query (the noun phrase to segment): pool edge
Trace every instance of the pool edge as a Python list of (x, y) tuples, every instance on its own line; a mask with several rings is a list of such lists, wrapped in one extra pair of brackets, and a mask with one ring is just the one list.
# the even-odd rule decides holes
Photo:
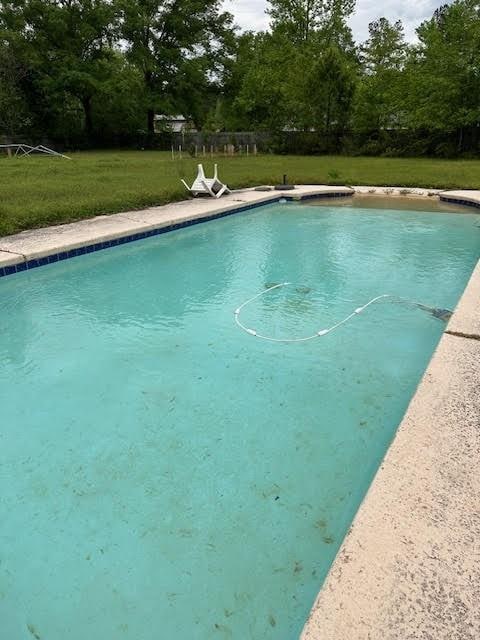
[(0, 237), (0, 278), (49, 264), (176, 230), (261, 207), (281, 200), (298, 201), (314, 198), (332, 198), (354, 196), (354, 190), (348, 187), (338, 187), (311, 185), (300, 185), (293, 191), (276, 191), (262, 192), (251, 189), (233, 192), (221, 200), (207, 199), (188, 200), (137, 211), (126, 212), (98, 217), (68, 224), (21, 232), (12, 236)]
[(308, 185), (297, 185), (294, 191), (257, 191), (249, 189), (235, 191), (220, 200), (210, 199), (194, 199), (141, 210), (101, 216), (68, 224), (21, 232), (12, 236), (0, 237), (0, 278), (49, 264), (176, 230), (188, 226), (194, 225), (277, 202), (282, 199), (296, 201), (320, 198), (352, 196), (356, 193), (375, 193), (395, 196), (412, 195), (424, 197), (437, 197), (442, 201), (480, 208), (480, 191), (442, 191), (434, 189), (391, 187)]
[[(480, 530), (480, 519), (475, 496), (480, 495), (480, 479), (475, 470), (480, 418), (480, 341), (478, 314), (471, 315), (479, 306), (480, 264), (479, 260), (414, 394), (395, 435), (328, 573), (301, 634), (301, 640), (387, 640), (423, 637), (472, 639), (480, 637), (480, 566), (475, 561), (475, 531)], [(464, 328), (464, 336), (451, 328)]]

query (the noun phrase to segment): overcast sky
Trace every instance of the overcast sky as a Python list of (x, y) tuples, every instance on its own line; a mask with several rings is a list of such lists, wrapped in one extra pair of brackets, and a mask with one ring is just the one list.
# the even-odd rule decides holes
[[(415, 28), (425, 19), (431, 17), (435, 9), (446, 2), (441, 0), (382, 0), (357, 0), (356, 10), (350, 22), (356, 42), (364, 41), (368, 34), (368, 23), (383, 16), (391, 20), (401, 19), (404, 25), (407, 40), (415, 40)], [(268, 28), (269, 19), (265, 12), (267, 0), (225, 0), (225, 6), (235, 17), (237, 24), (243, 29), (260, 30)]]

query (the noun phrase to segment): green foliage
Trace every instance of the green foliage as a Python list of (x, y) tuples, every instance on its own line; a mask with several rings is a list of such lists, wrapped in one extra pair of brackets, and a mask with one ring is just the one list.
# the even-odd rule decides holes
[(355, 0), (270, 0), (270, 6), (268, 12), (272, 19), (272, 29), (282, 34), (296, 45), (302, 45), (320, 37), (328, 47), (333, 44), (345, 44), (345, 38), (351, 42), (351, 33), (346, 23), (349, 16), (353, 13), (355, 6)]
[(243, 124), (245, 128), (274, 131), (289, 130), (317, 130), (330, 132), (333, 126), (337, 131), (343, 130), (349, 118), (356, 77), (356, 62), (352, 52), (353, 44), (346, 20), (353, 6), (351, 2), (337, 2), (274, 0), (270, 12), (273, 19), (273, 32), (264, 34), (247, 34), (240, 39), (235, 63), (232, 67), (228, 89), (232, 107), (230, 113), (235, 124)]
[(6, 45), (0, 42), (0, 129), (9, 140), (13, 139), (16, 134), (21, 133), (27, 128), (30, 122), (29, 112), (24, 95), (21, 90), (21, 84), (26, 74), (26, 70), (13, 54), (12, 50)]
[(92, 113), (96, 136), (102, 135), (103, 140), (112, 144), (131, 143), (136, 140), (137, 135), (145, 126), (143, 114), (145, 109), (143, 98), (143, 88), (142, 77), (136, 68), (132, 65), (119, 53), (115, 52), (110, 61), (108, 78), (102, 84), (93, 100)]
[(116, 0), (120, 21), (120, 34), (127, 46), (127, 58), (142, 73), (147, 111), (147, 127), (150, 134), (154, 134), (154, 112), (158, 110), (169, 112), (177, 105), (200, 124), (205, 117), (205, 109), (200, 106), (204, 94), (210, 91), (210, 75), (221, 70), (222, 61), (231, 39), (231, 15), (221, 11), (219, 0), (179, 0), (168, 2), (161, 0)]
[(312, 65), (306, 76), (307, 80), (305, 93), (310, 113), (310, 124), (317, 130), (330, 133), (333, 127), (339, 133), (344, 130), (349, 120), (352, 101), (355, 89), (356, 71), (337, 47), (329, 47)]
[(436, 11), (433, 17), (421, 25), (417, 31), (420, 43), (412, 52), (407, 65), (405, 77), (406, 92), (405, 107), (407, 125), (431, 129), (454, 130), (458, 132), (458, 144), (461, 149), (463, 130), (469, 127), (478, 127), (480, 120), (480, 7), (475, 0), (457, 0), (450, 5), (445, 5)]
[(384, 18), (369, 24), (369, 38), (360, 49), (360, 57), (363, 73), (359, 83), (355, 101), (355, 126), (360, 129), (373, 130), (379, 130), (387, 128), (394, 128), (400, 125), (402, 112), (400, 100), (401, 94), (401, 80), (407, 51), (407, 47), (404, 39), (403, 26), (400, 20), (392, 24)]
[[(88, 136), (93, 134), (92, 111), (92, 100), (108, 77), (111, 52), (109, 46), (114, 26), (114, 15), (111, 3), (104, 0), (73, 0), (69, 2), (33, 0), (19, 0), (3, 5), (2, 17), (6, 28), (2, 33), (11, 47), (16, 47), (24, 65), (31, 68), (33, 90), (53, 97), (47, 108), (53, 109), (55, 101), (66, 95), (76, 100), (80, 109), (83, 109), (84, 126)], [(15, 24), (15, 32), (10, 28)]]
[[(0, 4), (0, 43), (16, 62), (7, 69), (26, 69), (21, 88), (17, 82), (2, 82), (0, 102), (2, 132), (6, 134), (13, 129), (4, 119), (18, 108), (18, 94), (28, 103), (33, 114), (32, 127), (53, 138), (75, 143), (83, 131), (84, 141), (120, 139), (130, 136), (141, 126), (153, 133), (154, 111), (175, 112), (181, 110), (200, 126), (219, 90), (219, 78), (233, 42), (230, 14), (221, 11), (220, 0), (179, 0), (171, 1), (155, 0), (12, 0)], [(140, 126), (137, 113), (145, 113)]]
[(154, 135), (155, 113), (182, 114), (201, 131), (270, 131), (273, 149), (314, 153), (329, 151), (391, 155), (417, 154), (447, 156), (480, 153), (480, 6), (477, 0), (455, 0), (439, 9), (418, 28), (418, 44), (406, 44), (402, 24), (381, 18), (369, 25), (369, 39), (356, 46), (348, 23), (355, 6), (355, 0), (269, 0), (270, 31), (237, 35), (230, 14), (224, 11), (221, 0), (11, 0), (0, 3), (0, 137), (46, 138), (70, 147), (163, 144), (161, 134)]
[[(383, 17), (369, 25), (369, 39), (355, 50), (347, 23), (353, 3), (316, 0), (271, 0), (269, 12), (272, 18), (272, 35), (249, 35), (241, 44), (230, 73), (237, 89), (233, 91), (233, 82), (229, 85), (228, 102), (223, 110), (236, 116), (231, 121), (245, 128), (312, 131), (326, 134), (327, 145), (321, 148), (391, 155), (426, 154), (451, 155), (480, 149), (480, 7), (474, 0), (458, 0), (440, 9), (418, 29), (420, 45), (410, 46), (405, 43), (402, 22), (391, 23)], [(356, 135), (343, 136), (348, 128)]]
[(285, 64), (286, 60), (295, 59), (296, 53), (294, 47), (276, 34), (259, 34), (243, 40), (238, 58), (239, 63), (234, 72), (234, 79), (237, 87), (235, 96), (235, 88), (231, 82), (232, 94), (231, 98), (232, 102), (231, 117), (233, 123), (247, 129), (252, 128), (256, 130), (270, 130), (274, 131), (283, 127), (289, 118), (288, 105), (290, 86), (288, 75), (290, 67)]

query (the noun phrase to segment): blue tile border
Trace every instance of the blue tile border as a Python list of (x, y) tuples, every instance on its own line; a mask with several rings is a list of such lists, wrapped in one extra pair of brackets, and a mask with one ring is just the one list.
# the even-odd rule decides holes
[(32, 259), (17, 264), (4, 267), (0, 267), (0, 278), (17, 273), (68, 259), (112, 247), (151, 237), (235, 214), (277, 203), (281, 200), (292, 202), (297, 202), (304, 200), (353, 196), (354, 192), (349, 193), (332, 192), (319, 194), (307, 194), (302, 196), (280, 195), (267, 201), (253, 203), (219, 212), (206, 216), (187, 220), (162, 227), (156, 228), (109, 240), (49, 255), (41, 258)]
[(339, 192), (334, 192), (318, 194), (307, 194), (296, 198), (289, 196), (284, 196), (286, 199), (295, 201), (304, 200), (335, 198), (352, 197), (356, 193), (352, 190), (351, 192), (345, 192), (347, 193)]
[(441, 195), (439, 196), (441, 201), (473, 207), (480, 208), (480, 204), (479, 202), (469, 201), (458, 198), (443, 196)]

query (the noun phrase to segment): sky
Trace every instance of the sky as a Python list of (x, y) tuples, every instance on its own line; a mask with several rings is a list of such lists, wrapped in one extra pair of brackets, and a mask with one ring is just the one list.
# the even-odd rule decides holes
[[(401, 19), (404, 25), (406, 38), (410, 41), (415, 41), (415, 29), (423, 20), (432, 16), (434, 10), (446, 2), (442, 0), (405, 0), (357, 0), (356, 10), (350, 21), (355, 40), (362, 43), (368, 36), (368, 24), (373, 21), (383, 16), (393, 21)], [(267, 0), (225, 0), (224, 7), (235, 16), (236, 23), (243, 29), (258, 30), (267, 29), (270, 20), (264, 11), (267, 5)]]

